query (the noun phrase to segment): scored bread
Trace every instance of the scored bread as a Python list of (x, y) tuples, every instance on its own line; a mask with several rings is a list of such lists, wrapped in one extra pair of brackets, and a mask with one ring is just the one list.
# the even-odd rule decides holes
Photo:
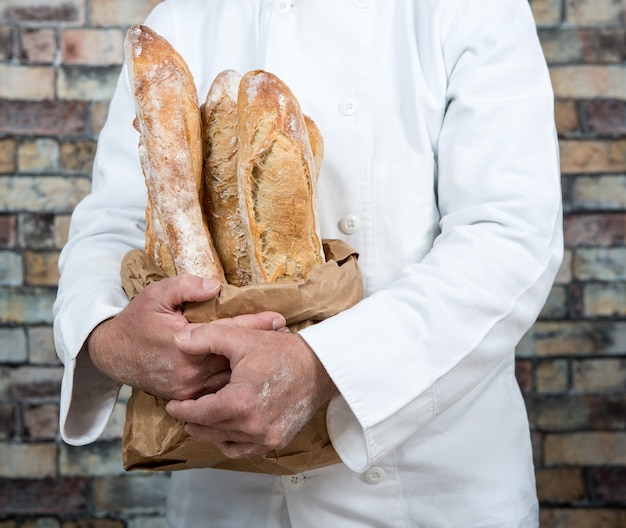
[(137, 25), (130, 28), (125, 39), (125, 51), (131, 88), (136, 110), (136, 127), (140, 133), (139, 154), (148, 192), (146, 250), (162, 266), (168, 266), (164, 243), (174, 265), (176, 274), (191, 274), (225, 281), (223, 270), (214, 248), (202, 208), (202, 152), (200, 111), (197, 93), (192, 75), (185, 61), (168, 41), (146, 26)]
[(227, 282), (240, 287), (251, 283), (250, 261), (244, 226), (240, 209), (237, 179), (238, 122), (237, 103), (238, 91), (241, 75), (233, 70), (226, 70), (217, 75), (207, 94), (205, 103), (201, 106), (204, 162), (204, 210), (217, 253), (224, 269)]
[[(298, 102), (288, 86), (275, 75), (261, 70), (245, 73), (240, 82), (238, 96), (239, 137), (238, 160), (238, 191), (240, 195), (240, 205), (249, 243), (252, 280), (256, 283), (303, 279), (313, 267), (324, 262), (323, 248), (318, 226), (316, 181), (322, 154), (321, 136), (315, 126), (310, 133)], [(314, 135), (317, 156), (314, 157), (309, 136)]]

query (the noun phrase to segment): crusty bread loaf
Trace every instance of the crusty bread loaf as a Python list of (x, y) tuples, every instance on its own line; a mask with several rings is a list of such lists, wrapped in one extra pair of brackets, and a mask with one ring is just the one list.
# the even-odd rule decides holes
[(202, 156), (200, 112), (197, 93), (192, 75), (186, 63), (168, 41), (146, 26), (138, 25), (129, 29), (125, 42), (125, 50), (131, 87), (137, 116), (136, 125), (140, 133), (139, 153), (148, 191), (147, 224), (146, 248), (155, 259), (162, 258), (164, 241), (174, 263), (176, 274), (191, 274), (225, 281), (222, 267), (215, 253), (202, 208)]
[(209, 90), (205, 102), (201, 107), (202, 119), (202, 132), (204, 156), (204, 209), (210, 231), (228, 283), (239, 286), (250, 284), (251, 280), (249, 252), (239, 202), (237, 178), (238, 121), (237, 106), (238, 88), (242, 76), (237, 72), (232, 70), (225, 70), (216, 77)]
[[(311, 268), (324, 262), (323, 252), (317, 217), (316, 175), (319, 168), (313, 155), (307, 127), (299, 103), (287, 85), (273, 74), (260, 70), (247, 72), (241, 79), (238, 96), (239, 136), (238, 163), (238, 180), (242, 214), (247, 230), (247, 237), (250, 250), (252, 279), (256, 283), (305, 278)], [(319, 156), (321, 136), (315, 127), (313, 134), (317, 131), (316, 150)]]
[(312, 152), (313, 158), (312, 176), (315, 184), (317, 183), (323, 162), (324, 150), (323, 138), (315, 122), (308, 116), (304, 115), (309, 140)]

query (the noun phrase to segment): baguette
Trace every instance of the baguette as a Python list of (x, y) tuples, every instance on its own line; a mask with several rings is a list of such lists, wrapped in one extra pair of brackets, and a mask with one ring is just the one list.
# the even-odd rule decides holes
[(148, 192), (146, 251), (161, 265), (168, 266), (164, 246), (169, 252), (176, 274), (190, 274), (225, 281), (224, 272), (215, 251), (202, 209), (202, 155), (200, 111), (195, 83), (186, 62), (168, 41), (146, 26), (136, 25), (127, 32), (125, 47), (130, 83), (136, 110), (136, 128), (140, 131), (139, 154)]
[(241, 75), (234, 70), (225, 70), (216, 77), (207, 94), (205, 102), (201, 107), (202, 123), (202, 138), (204, 158), (204, 209), (209, 229), (214, 241), (216, 251), (223, 266), (227, 282), (237, 286), (243, 286), (251, 283), (250, 260), (243, 221), (240, 209), (237, 184), (238, 138), (238, 124), (237, 103), (238, 91)]
[(238, 101), (239, 142), (238, 157), (238, 191), (250, 254), (252, 281), (257, 283), (304, 279), (312, 267), (324, 263), (324, 258), (317, 216), (316, 175), (319, 171), (321, 135), (314, 129), (318, 159), (314, 157), (305, 120), (298, 102), (287, 85), (274, 75), (261, 70), (245, 73), (239, 84)]

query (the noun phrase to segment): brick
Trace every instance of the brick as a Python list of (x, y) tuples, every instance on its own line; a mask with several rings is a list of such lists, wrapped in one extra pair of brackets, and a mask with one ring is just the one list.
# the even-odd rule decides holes
[(542, 508), (540, 511), (540, 528), (623, 528), (626, 524), (626, 513), (617, 509), (606, 509), (590, 508)]
[(11, 64), (4, 64), (0, 63), (0, 77), (3, 81), (0, 85), (0, 99), (16, 100), (20, 99), (37, 100), (54, 99), (54, 68), (46, 66), (22, 66)]
[(523, 393), (528, 393), (532, 391), (534, 386), (533, 379), (533, 362), (530, 360), (516, 359), (515, 366), (515, 376), (518, 383)]
[(597, 248), (580, 248), (576, 250), (574, 261), (574, 275), (576, 279), (585, 281), (592, 280), (613, 281), (626, 280), (626, 247), (611, 248), (603, 247)]
[(566, 391), (569, 384), (569, 362), (566, 360), (553, 360), (549, 361), (543, 361), (538, 364), (535, 369), (536, 387), (537, 392), (542, 393), (557, 393)]
[(85, 21), (85, 0), (6, 0), (0, 4), (0, 22), (4, 22), (26, 24), (31, 24), (44, 23), (48, 24), (52, 22), (60, 24), (83, 24)]
[(15, 408), (12, 404), (6, 403), (0, 403), (0, 440), (7, 440), (13, 437), (15, 432), (15, 414), (16, 416)]
[(585, 132), (593, 134), (601, 134), (605, 135), (616, 134), (626, 135), (626, 101), (620, 100), (592, 100), (581, 102), (582, 116)]
[(100, 67), (64, 66), (58, 69), (56, 83), (57, 97), (61, 100), (101, 101), (111, 99), (119, 77), (120, 71), (120, 67)]
[(143, 22), (149, 13), (162, 0), (145, 0), (141, 2), (127, 2), (123, 0), (91, 0), (90, 4), (91, 8), (90, 17), (93, 26), (126, 26), (138, 23)]
[(140, 517), (135, 517), (130, 520), (128, 524), (128, 528), (168, 528), (167, 519), (163, 516), (144, 516)]
[(603, 172), (626, 172), (626, 139), (614, 140), (575, 140), (565, 139), (560, 141), (561, 171), (565, 174), (587, 174)]
[(580, 127), (580, 120), (578, 107), (575, 101), (569, 100), (555, 100), (555, 121), (558, 133), (561, 134), (571, 134), (579, 131)]
[(601, 317), (626, 316), (626, 283), (610, 282), (612, 283), (590, 283), (584, 285), (584, 300), (583, 309), (585, 317)]
[(528, 411), (530, 423), (532, 430), (546, 432), (559, 432), (574, 431), (591, 427), (592, 419), (592, 399), (568, 394), (546, 395), (533, 394), (526, 397), (526, 404)]
[(31, 365), (59, 365), (60, 361), (57, 356), (54, 344), (52, 326), (29, 326), (27, 330), (29, 359)]
[(54, 443), (24, 444), (0, 443), (0, 458), (3, 462), (0, 466), (0, 478), (42, 478), (54, 476), (56, 469), (56, 447)]
[(58, 262), (59, 258), (59, 252), (41, 252), (27, 251), (24, 253), (25, 275), (25, 284), (32, 286), (54, 286), (58, 284), (59, 278)]
[(74, 29), (62, 31), (61, 36), (61, 54), (62, 62), (66, 64), (89, 65), (118, 65), (122, 63), (124, 58), (124, 49), (123, 45), (125, 33), (120, 30), (116, 29)]
[(22, 410), (23, 433), (23, 438), (31, 440), (55, 440), (58, 434), (59, 412), (59, 408), (57, 404), (40, 404), (42, 405), (27, 406)]
[(564, 318), (568, 312), (568, 308), (567, 304), (568, 300), (567, 292), (567, 288), (563, 286), (553, 286), (547, 300), (540, 313), (539, 317), (543, 319), (547, 319)]
[(624, 52), (623, 48), (624, 30), (617, 28), (602, 28), (596, 27), (592, 29), (568, 28), (561, 27), (539, 29), (539, 35), (543, 51), (547, 61), (550, 65), (559, 64), (602, 63), (621, 63), (624, 59)]
[(0, 512), (4, 513), (33, 515), (38, 514), (83, 514), (88, 512), (92, 496), (92, 491), (90, 480), (85, 478), (59, 479), (45, 478), (47, 479), (0, 479)]
[(90, 189), (90, 178), (44, 177), (0, 177), (0, 211), (7, 211), (22, 210), (34, 212), (61, 212), (66, 213), (71, 212), (80, 200), (87, 195)]
[(16, 217), (13, 215), (0, 215), (0, 248), (11, 248), (15, 247), (16, 239)]
[(575, 98), (586, 99), (601, 98), (620, 99), (623, 95), (623, 88), (626, 83), (626, 68), (616, 65), (578, 65), (574, 66), (562, 65), (551, 65), (550, 74), (554, 91), (557, 98)]
[(109, 105), (109, 101), (95, 101), (92, 106), (92, 119), (93, 125), (92, 132), (94, 135), (98, 135), (102, 129), (106, 121), (108, 115)]
[(11, 138), (0, 139), (0, 174), (10, 174), (15, 172), (17, 166), (16, 161), (16, 141)]
[(110, 519), (86, 518), (88, 519), (69, 520), (63, 521), (61, 528), (125, 528), (130, 525), (119, 519)]
[(55, 215), (51, 213), (46, 214), (26, 213), (20, 216), (19, 231), (19, 240), (21, 247), (25, 248), (42, 250), (49, 249), (56, 249), (55, 236)]
[(626, 342), (626, 321), (577, 321), (545, 322), (539, 321), (533, 326), (522, 339), (516, 350), (519, 357), (526, 358), (535, 356), (542, 357), (597, 355), (620, 355), (624, 353), (623, 343)]
[(27, 348), (26, 335), (23, 328), (0, 327), (0, 363), (9, 364), (17, 364), (24, 363), (28, 360), (27, 353)]
[(46, 28), (42, 29), (23, 29), (20, 34), (21, 54), (22, 62), (45, 64), (52, 64), (55, 58), (57, 50), (56, 37), (56, 33), (55, 29)]
[(540, 503), (546, 503), (561, 502), (565, 501), (569, 502), (582, 501), (585, 497), (586, 491), (584, 477), (582, 470), (578, 469), (564, 468), (548, 468), (546, 469), (540, 469), (535, 472), (537, 487), (537, 493)]
[(572, 269), (573, 253), (570, 249), (565, 249), (564, 252), (562, 262), (556, 277), (555, 278), (555, 284), (560, 285), (569, 284), (572, 280)]
[[(577, 210), (609, 210), (613, 211), (626, 209), (626, 175), (614, 174), (609, 175), (587, 176), (581, 176), (573, 178), (571, 187), (572, 191), (571, 206)], [(616, 222), (620, 229), (623, 229), (621, 222), (626, 216), (620, 218), (608, 217), (612, 220)]]
[(530, 3), (535, 21), (537, 25), (550, 25), (557, 24), (561, 19), (561, 0), (531, 0)]
[(580, 433), (556, 434), (546, 434), (544, 441), (544, 460), (546, 466), (563, 465), (593, 466), (602, 465), (626, 465), (626, 432), (582, 432)]
[(626, 243), (626, 214), (589, 214), (569, 215), (564, 218), (564, 236), (565, 246), (571, 248), (575, 248), (583, 246), (608, 246), (622, 244)]
[(88, 102), (78, 101), (12, 101), (0, 99), (0, 114), (7, 118), (0, 120), (0, 133), (19, 134), (64, 135), (85, 134), (90, 132)]
[(13, 28), (4, 26), (0, 26), (0, 61), (9, 61), (13, 56)]
[(38, 138), (40, 139), (27, 140), (20, 144), (18, 148), (18, 169), (20, 173), (36, 173), (57, 172), (59, 168), (60, 150), (58, 142), (50, 138)]
[(98, 441), (85, 446), (75, 447), (64, 444), (60, 445), (59, 462), (59, 472), (61, 476), (67, 476), (71, 477), (78, 476), (96, 476), (123, 475), (124, 473), (121, 456), (121, 447), (119, 441), (115, 442), (106, 442)]
[(153, 513), (157, 511), (163, 511), (167, 496), (169, 485), (169, 475), (159, 473), (155, 474), (144, 474), (128, 476), (110, 477), (101, 477), (96, 479), (95, 486), (95, 512), (134, 513)]
[(21, 255), (12, 251), (0, 251), (0, 286), (20, 286), (23, 282), (23, 264)]
[(4, 368), (0, 367), (0, 399), (21, 400), (25, 401), (28, 400), (46, 398), (57, 401), (59, 398), (62, 373), (62, 368), (58, 367), (39, 367), (26, 366), (14, 368)]
[(626, 15), (626, 9), (622, 1), (610, 0), (565, 0), (566, 23), (576, 25), (590, 25), (609, 24), (618, 25), (623, 22)]
[(591, 499), (601, 503), (626, 504), (626, 467), (605, 467), (601, 468), (591, 468), (589, 471), (589, 484)]
[(573, 390), (581, 392), (596, 392), (626, 391), (626, 358), (619, 359), (613, 358), (607, 359), (586, 359), (576, 360), (572, 362), (572, 372)]
[(93, 167), (93, 161), (95, 154), (97, 145), (95, 141), (84, 140), (82, 141), (64, 142), (61, 147), (61, 165), (63, 172), (71, 174), (79, 174), (90, 175)]
[(60, 249), (64, 247), (68, 240), (69, 228), (70, 223), (71, 219), (71, 215), (67, 214), (68, 215), (55, 215), (54, 224), (54, 240), (57, 248)]

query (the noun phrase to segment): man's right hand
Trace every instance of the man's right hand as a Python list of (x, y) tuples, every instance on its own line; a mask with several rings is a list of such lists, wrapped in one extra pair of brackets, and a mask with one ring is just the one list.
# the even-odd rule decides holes
[[(197, 302), (208, 301), (218, 294), (221, 285), (218, 281), (186, 275), (174, 277), (150, 284), (128, 304), (126, 308), (115, 317), (107, 320), (94, 329), (87, 340), (87, 349), (90, 357), (97, 368), (111, 379), (166, 399), (186, 400), (217, 391), (230, 380), (230, 365), (225, 357), (212, 354), (190, 354), (182, 352), (177, 337), (200, 325), (189, 323), (182, 314), (181, 305), (185, 302)], [(221, 319), (218, 323), (262, 330), (282, 330), (285, 326), (285, 319), (277, 312), (263, 312), (258, 314), (244, 315), (231, 319)]]

